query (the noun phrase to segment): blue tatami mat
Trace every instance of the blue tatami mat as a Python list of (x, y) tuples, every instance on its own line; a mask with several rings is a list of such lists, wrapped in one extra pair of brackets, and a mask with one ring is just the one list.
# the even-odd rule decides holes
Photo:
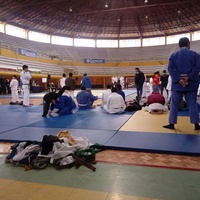
[[(0, 141), (19, 142), (28, 140), (41, 142), (44, 135), (57, 135), (57, 133), (66, 129), (58, 128), (47, 128), (31, 127), (33, 128), (27, 127), (20, 127), (22, 128), (13, 129), (15, 130), (5, 132), (0, 134)], [(98, 143), (103, 145), (111, 138), (112, 138), (116, 131), (107, 131), (95, 130), (75, 129), (76, 130), (71, 129), (67, 129), (72, 136), (80, 137), (84, 137), (88, 139), (93, 143)]]
[(20, 126), (6, 125), (1, 125), (0, 128), (0, 134), (5, 132), (8, 131), (18, 128)]
[(126, 122), (131, 116), (130, 114), (113, 114), (103, 113), (105, 114), (100, 114), (84, 120), (85, 121), (81, 121), (70, 126), (69, 127), (69, 128), (76, 129), (86, 129), (103, 130), (118, 130), (122, 127), (121, 126), (125, 124)]
[(112, 149), (118, 149), (140, 151), (150, 152), (165, 153), (177, 154), (184, 155), (192, 155), (199, 156), (200, 154), (200, 136), (197, 135), (185, 134), (151, 133), (139, 132), (122, 131), (118, 131), (106, 144), (106, 146)]
[(79, 121), (84, 121), (92, 117), (91, 115), (81, 114), (70, 114), (72, 115), (59, 116), (55, 116), (44, 118), (41, 117), (41, 114), (40, 116), (40, 120), (34, 123), (31, 123), (27, 126), (31, 127), (35, 127), (52, 128), (66, 128), (72, 125), (81, 122)]

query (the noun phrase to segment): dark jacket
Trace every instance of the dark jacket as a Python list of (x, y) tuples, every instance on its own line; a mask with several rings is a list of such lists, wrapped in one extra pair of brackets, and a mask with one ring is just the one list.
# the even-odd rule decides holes
[(143, 85), (144, 81), (145, 81), (145, 77), (143, 72), (139, 71), (138, 71), (135, 76), (135, 84), (138, 85)]

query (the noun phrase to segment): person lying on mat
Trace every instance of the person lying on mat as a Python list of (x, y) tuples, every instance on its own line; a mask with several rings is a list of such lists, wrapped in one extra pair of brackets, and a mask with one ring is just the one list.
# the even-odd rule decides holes
[(167, 111), (169, 107), (165, 106), (165, 100), (164, 96), (157, 91), (154, 91), (153, 93), (148, 96), (147, 103), (147, 107), (146, 105), (145, 110), (149, 112), (150, 113), (155, 114), (153, 113), (157, 114), (161, 114), (163, 111)]
[(95, 96), (90, 93), (91, 92), (86, 91), (86, 87), (82, 85), (81, 87), (81, 91), (79, 92), (78, 93), (76, 99), (77, 97), (78, 107), (82, 109), (94, 108), (93, 103), (96, 100), (98, 100), (98, 96)]
[(61, 96), (65, 91), (65, 90), (69, 90), (70, 89), (69, 86), (65, 86), (63, 87), (62, 87), (58, 93), (54, 92), (50, 92), (45, 94), (43, 98), (43, 112), (42, 117), (46, 117), (49, 111), (49, 107), (51, 111), (52, 110), (54, 109), (57, 98)]
[(120, 94), (117, 93), (118, 91), (117, 87), (113, 86), (111, 90), (112, 92), (113, 93), (109, 95), (107, 99), (107, 104), (102, 107), (107, 111), (107, 112), (112, 114), (117, 113), (123, 113), (125, 111), (126, 107), (126, 105), (123, 98)]
[[(65, 92), (62, 96), (58, 97), (58, 98), (56, 102), (54, 107), (58, 109), (57, 113), (60, 115), (63, 115), (72, 114), (74, 109), (76, 108), (76, 105), (74, 101), (71, 96), (66, 94)], [(52, 110), (50, 110), (49, 114), (51, 114)]]

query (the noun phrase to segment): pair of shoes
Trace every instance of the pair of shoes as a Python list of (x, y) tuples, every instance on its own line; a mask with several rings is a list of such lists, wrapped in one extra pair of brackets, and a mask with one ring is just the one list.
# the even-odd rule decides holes
[(165, 128), (173, 130), (175, 129), (174, 126), (174, 124), (167, 124), (169, 125), (164, 125), (163, 128)]
[(42, 117), (46, 117), (46, 115), (42, 115)]
[(33, 107), (30, 105), (23, 105), (23, 107)]

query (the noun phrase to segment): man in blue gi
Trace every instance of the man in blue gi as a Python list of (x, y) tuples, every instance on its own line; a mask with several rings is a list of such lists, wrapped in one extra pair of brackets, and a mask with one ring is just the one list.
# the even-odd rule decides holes
[(77, 97), (78, 107), (84, 109), (92, 108), (93, 102), (98, 99), (98, 96), (95, 96), (90, 93), (91, 92), (86, 91), (86, 87), (82, 85), (81, 87), (81, 91), (79, 92), (78, 93), (76, 99)]
[(76, 105), (74, 101), (70, 95), (69, 96), (67, 95), (63, 95), (59, 97), (58, 98), (58, 99), (56, 103), (55, 104), (55, 108), (59, 109), (59, 110), (58, 114), (63, 115), (65, 115), (72, 114), (74, 109), (76, 108)]
[(86, 87), (86, 90), (91, 93), (92, 84), (90, 79), (87, 74), (88, 73), (84, 73), (84, 75), (82, 79), (81, 84)]
[(174, 124), (177, 124), (178, 107), (184, 96), (189, 109), (190, 118), (190, 122), (194, 124), (195, 130), (200, 130), (199, 121), (198, 107), (197, 100), (197, 92), (199, 83), (198, 82), (199, 77), (198, 77), (200, 70), (200, 55), (195, 52), (190, 50), (190, 42), (188, 38), (184, 37), (179, 40), (179, 44), (180, 50), (172, 54), (169, 60), (168, 69), (172, 79), (172, 93), (170, 107), (169, 124), (162, 127), (174, 130)]

